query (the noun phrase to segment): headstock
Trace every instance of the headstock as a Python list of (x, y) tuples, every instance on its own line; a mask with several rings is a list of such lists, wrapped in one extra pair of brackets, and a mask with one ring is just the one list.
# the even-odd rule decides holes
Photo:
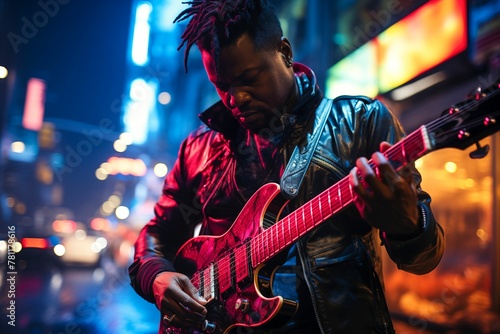
[(437, 150), (443, 148), (452, 147), (464, 150), (471, 145), (476, 144), (477, 149), (470, 154), (471, 158), (482, 158), (489, 152), (489, 146), (480, 146), (479, 141), (487, 137), (500, 130), (500, 79), (486, 89), (478, 88), (465, 100), (452, 106), (448, 110), (443, 111), (442, 116), (426, 125), (427, 132), (428, 132), (432, 142), (433, 149)]

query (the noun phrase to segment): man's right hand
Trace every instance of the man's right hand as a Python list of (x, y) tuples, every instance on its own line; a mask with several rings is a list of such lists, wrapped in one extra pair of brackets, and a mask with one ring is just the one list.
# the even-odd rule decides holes
[(186, 328), (201, 328), (207, 312), (205, 306), (207, 302), (203, 297), (199, 296), (198, 291), (187, 276), (176, 272), (163, 272), (157, 275), (153, 283), (153, 292), (157, 307), (160, 311), (164, 322), (167, 327), (171, 325), (175, 327)]

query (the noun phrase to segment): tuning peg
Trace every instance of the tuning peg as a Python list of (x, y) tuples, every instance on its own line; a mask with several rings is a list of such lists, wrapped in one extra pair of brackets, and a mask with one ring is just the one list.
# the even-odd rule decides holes
[(496, 123), (496, 119), (488, 116), (484, 118), (483, 124), (486, 126), (491, 125)]
[(479, 159), (483, 158), (488, 154), (490, 147), (489, 145), (481, 146), (479, 142), (476, 142), (476, 150), (473, 151), (469, 153), (469, 157), (473, 159)]
[(461, 139), (467, 138), (471, 135), (470, 134), (467, 130), (463, 129), (458, 132), (458, 138)]
[(473, 98), (477, 100), (478, 100), (485, 96), (485, 93), (484, 93), (482, 88), (480, 87), (478, 87), (474, 89), (467, 94), (467, 98)]

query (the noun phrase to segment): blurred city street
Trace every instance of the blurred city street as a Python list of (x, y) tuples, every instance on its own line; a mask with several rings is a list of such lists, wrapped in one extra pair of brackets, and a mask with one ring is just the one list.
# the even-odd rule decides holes
[[(155, 307), (139, 297), (130, 286), (125, 268), (120, 268), (106, 258), (99, 267), (66, 267), (54, 266), (49, 263), (39, 262), (22, 270), (17, 270), (15, 277), (15, 298), (7, 298), (9, 286), (2, 286), (2, 309), (4, 314), (7, 309), (7, 316), (10, 301), (15, 300), (15, 326), (9, 325), (10, 319), (4, 315), (1, 320), (0, 333), (12, 333), (35, 334), (50, 333), (54, 334), (65, 333), (122, 334), (131, 333), (142, 334), (157, 333), (158, 313)], [(7, 277), (3, 277), (1, 283), (8, 283)]]

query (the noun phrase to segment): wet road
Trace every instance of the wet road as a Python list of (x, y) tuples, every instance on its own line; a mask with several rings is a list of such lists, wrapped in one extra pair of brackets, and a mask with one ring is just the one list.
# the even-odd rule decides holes
[[(157, 333), (158, 313), (155, 306), (145, 301), (134, 293), (129, 284), (126, 268), (118, 267), (110, 261), (105, 261), (96, 268), (58, 267), (43, 263), (21, 270), (17, 270), (15, 275), (6, 275), (5, 269), (2, 274), (2, 293), (1, 297), (2, 313), (0, 328), (1, 333), (43, 334), (47, 333), (54, 334), (104, 334), (146, 334)], [(14, 311), (11, 302), (15, 302)]]
[[(126, 267), (118, 266), (108, 258), (100, 264), (93, 268), (83, 267), (54, 266), (42, 260), (33, 261), (26, 269), (17, 269), (15, 275), (7, 275), (4, 268), (1, 274), (1, 302), (2, 314), (0, 328), (0, 333), (5, 334), (142, 334), (157, 334), (159, 314), (155, 306), (140, 298), (130, 287)], [(443, 331), (418, 330), (401, 320), (394, 319), (398, 334), (424, 334), (448, 333)], [(13, 300), (15, 306), (14, 311), (9, 309)]]

